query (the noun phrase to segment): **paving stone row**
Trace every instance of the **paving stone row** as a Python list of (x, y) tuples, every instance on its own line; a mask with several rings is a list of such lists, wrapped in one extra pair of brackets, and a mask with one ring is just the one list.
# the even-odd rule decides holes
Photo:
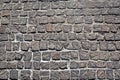
[(120, 0), (0, 0), (0, 80), (120, 80)]

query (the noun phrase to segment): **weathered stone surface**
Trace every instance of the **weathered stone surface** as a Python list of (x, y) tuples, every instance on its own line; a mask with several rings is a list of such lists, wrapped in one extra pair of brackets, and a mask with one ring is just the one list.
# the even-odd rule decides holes
[(72, 25), (68, 25), (66, 24), (61, 27), (63, 27), (63, 31), (66, 33), (73, 31), (72, 30)]
[(83, 49), (88, 50), (90, 49), (90, 42), (86, 41), (82, 41), (81, 44)]
[(32, 35), (28, 34), (25, 34), (24, 36), (24, 40), (27, 41), (32, 41)]
[(52, 62), (54, 61), (50, 62), (50, 69), (53, 70), (58, 70), (59, 68), (59, 67), (57, 62)]
[(31, 47), (32, 51), (38, 51), (39, 49), (39, 41), (32, 41), (31, 43)]
[(120, 77), (120, 70), (116, 70), (114, 71), (115, 77), (115, 79), (119, 79)]
[(7, 55), (7, 61), (14, 61), (15, 59), (15, 52), (10, 52), (6, 53)]
[(120, 65), (119, 65), (118, 61), (112, 61), (107, 63), (107, 67), (110, 69), (119, 69)]
[(57, 52), (52, 52), (51, 55), (53, 60), (60, 60), (60, 52), (55, 51)]
[(50, 65), (49, 62), (40, 62), (40, 69), (42, 69), (45, 70), (43, 69), (48, 70)]
[(7, 62), (3, 61), (0, 61), (0, 69), (6, 69), (7, 67)]
[(102, 41), (99, 43), (100, 49), (100, 50), (105, 51), (109, 50), (108, 49), (108, 47), (107, 43), (109, 42)]
[(8, 78), (8, 74), (9, 74), (7, 70), (0, 70), (0, 79), (3, 79), (7, 80)]
[(46, 41), (41, 41), (40, 40), (39, 45), (40, 50), (47, 50), (48, 48), (48, 42)]
[(32, 73), (28, 70), (23, 70), (22, 72), (21, 70), (21, 75), (20, 75), (22, 80), (26, 79), (29, 80), (27, 79), (31, 80), (30, 76), (31, 74)]
[(110, 60), (115, 61), (116, 61), (120, 60), (120, 53), (118, 52), (110, 52)]
[(97, 75), (98, 79), (105, 79), (106, 77), (105, 70), (97, 70)]
[(71, 70), (71, 79), (79, 79), (79, 70)]
[(32, 65), (34, 66), (32, 67), (36, 70), (39, 70), (40, 68), (40, 62), (38, 61), (34, 61)]
[(79, 55), (80, 60), (88, 60), (89, 59), (89, 55), (88, 51), (81, 51), (80, 50)]
[(7, 41), (8, 39), (8, 35), (6, 34), (0, 34), (0, 41)]
[(78, 69), (78, 62), (74, 61), (70, 62), (70, 69)]
[(41, 52), (34, 52), (33, 55), (33, 60), (37, 61), (41, 61)]
[(23, 55), (23, 60), (26, 61), (30, 61), (32, 57), (32, 52), (24, 52)]
[(0, 0), (0, 80), (119, 80), (120, 78), (120, 38), (120, 0)]
[(32, 69), (32, 62), (26, 61), (24, 63), (25, 67), (24, 65), (25, 69)]
[(60, 76), (60, 79), (70, 79), (70, 71), (66, 70), (65, 71), (61, 71), (59, 72)]
[(21, 50), (25, 51), (29, 51), (28, 50), (30, 46), (29, 47), (30, 44), (26, 42), (21, 42)]
[(14, 80), (18, 79), (18, 71), (13, 69), (14, 70), (10, 70), (10, 79), (16, 79)]
[(51, 57), (51, 52), (43, 52), (42, 55), (42, 59), (45, 60), (49, 61)]
[(16, 69), (17, 67), (17, 63), (15, 62), (8, 62), (7, 64), (7, 68), (10, 69)]
[(23, 62), (19, 61), (18, 63), (17, 61), (17, 67), (18, 69), (22, 69), (24, 65), (23, 66)]
[(33, 74), (32, 76), (34, 80), (39, 80), (40, 78), (40, 72), (36, 70), (35, 71), (34, 69)]
[(80, 79), (94, 79), (95, 77), (95, 72), (96, 71), (92, 70), (86, 69), (88, 70), (80, 70)]
[(67, 69), (68, 69), (67, 65), (68, 67), (68, 63), (66, 62), (59, 62), (58, 65), (59, 65), (59, 69), (64, 69), (62, 70)]
[(70, 51), (65, 51), (67, 52), (63, 52), (59, 53), (61, 54), (61, 59), (64, 60), (69, 60), (70, 58)]
[(54, 80), (59, 79), (59, 74), (60, 76), (59, 71), (56, 71), (52, 70), (50, 76), (52, 77), (50, 78)]

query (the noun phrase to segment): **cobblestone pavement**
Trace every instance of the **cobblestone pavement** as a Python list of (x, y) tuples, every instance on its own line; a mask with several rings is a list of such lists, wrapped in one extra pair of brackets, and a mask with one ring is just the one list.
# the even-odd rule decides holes
[(0, 0), (0, 80), (120, 80), (120, 0)]

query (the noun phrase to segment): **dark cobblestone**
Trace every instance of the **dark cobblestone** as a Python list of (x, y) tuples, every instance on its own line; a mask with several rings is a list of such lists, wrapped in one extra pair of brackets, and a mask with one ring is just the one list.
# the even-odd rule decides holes
[(0, 0), (0, 80), (119, 80), (120, 78), (120, 7), (120, 0)]

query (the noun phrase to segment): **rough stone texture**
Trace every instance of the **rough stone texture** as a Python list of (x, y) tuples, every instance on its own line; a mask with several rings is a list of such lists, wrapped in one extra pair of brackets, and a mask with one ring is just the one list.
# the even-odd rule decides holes
[(0, 80), (120, 80), (120, 0), (0, 0)]

